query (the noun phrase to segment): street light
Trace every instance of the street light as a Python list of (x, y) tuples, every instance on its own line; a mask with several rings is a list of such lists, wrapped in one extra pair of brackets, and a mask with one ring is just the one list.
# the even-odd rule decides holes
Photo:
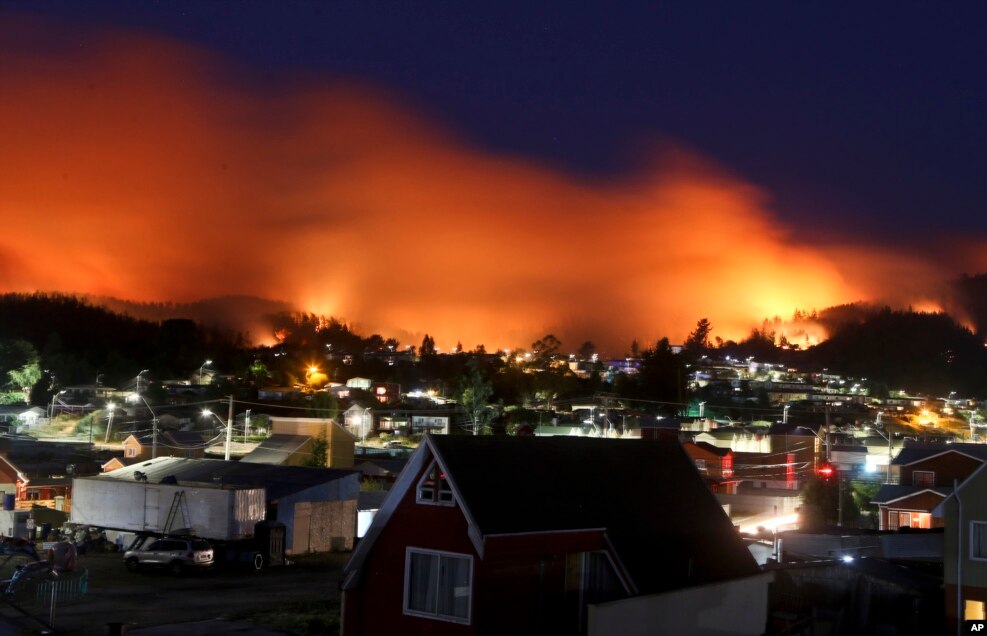
[(202, 414), (206, 416), (214, 416), (222, 424), (223, 424), (226, 430), (225, 449), (224, 457), (226, 461), (230, 461), (231, 453), (232, 430), (233, 414), (233, 398), (232, 394), (229, 398), (229, 414), (227, 419), (225, 422), (218, 415), (207, 408), (202, 410)]
[(139, 395), (141, 391), (141, 376), (145, 373), (149, 372), (149, 369), (144, 369), (137, 374), (136, 381), (136, 393)]
[(203, 371), (205, 366), (211, 365), (212, 361), (210, 360), (206, 360), (201, 366), (200, 364), (200, 368), (198, 376), (198, 384), (202, 385), (202, 381)]
[(49, 416), (49, 420), (53, 420), (55, 416), (54, 410), (55, 402), (59, 395), (66, 393), (66, 390), (61, 390), (54, 394), (53, 393), (51, 404)]
[[(107, 428), (105, 435), (104, 444), (108, 444), (111, 432), (115, 409), (116, 405), (111, 402), (107, 404), (107, 410), (109, 411)], [(90, 432), (90, 439), (91, 437), (91, 430)]]
[[(370, 425), (368, 421), (368, 417), (373, 418), (369, 414), (371, 410), (371, 407), (366, 407), (363, 414), (362, 437), (362, 445), (366, 447), (366, 439), (367, 431)], [(372, 422), (372, 418), (370, 421)]]

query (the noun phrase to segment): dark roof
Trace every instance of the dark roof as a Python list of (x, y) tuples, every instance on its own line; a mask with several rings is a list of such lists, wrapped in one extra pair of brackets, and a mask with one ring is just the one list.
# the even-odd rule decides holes
[(955, 452), (964, 454), (983, 461), (987, 460), (987, 445), (983, 444), (963, 443), (952, 443), (948, 444), (934, 443), (907, 443), (892, 461), (893, 465), (906, 465), (937, 455), (948, 452)]
[(831, 448), (832, 451), (848, 452), (863, 453), (867, 453), (867, 448), (865, 445), (847, 444), (834, 444)]
[(358, 473), (352, 470), (258, 464), (221, 460), (161, 457), (132, 465), (103, 474), (93, 479), (116, 479), (133, 482), (135, 470), (146, 474), (148, 483), (160, 483), (167, 477), (174, 477), (180, 485), (186, 483), (213, 484), (237, 487), (265, 487), (268, 501), (274, 501), (282, 497)]
[(368, 510), (379, 510), (388, 496), (388, 491), (380, 491), (361, 491), (358, 496), (357, 505), (357, 509), (361, 511)]
[(249, 463), (281, 465), (313, 438), (306, 435), (280, 434), (273, 434), (266, 439), (257, 447), (243, 457), (240, 461)]
[(886, 503), (926, 491), (932, 491), (945, 497), (949, 495), (952, 491), (952, 487), (928, 487), (908, 485), (892, 484), (886, 484), (881, 486), (877, 493), (872, 498), (871, 503)]
[(383, 476), (386, 474), (395, 476), (399, 475), (407, 463), (407, 458), (398, 459), (387, 457), (370, 457), (372, 458), (358, 459), (353, 467), (369, 476)]
[(707, 442), (688, 442), (691, 444), (710, 453), (720, 456), (725, 456), (733, 452), (731, 448), (724, 448), (715, 446)]
[(602, 528), (641, 594), (757, 574), (760, 570), (730, 521), (678, 441), (618, 440), (565, 437), (530, 438), (447, 436), (427, 436), (460, 501), (482, 535), (508, 534)]

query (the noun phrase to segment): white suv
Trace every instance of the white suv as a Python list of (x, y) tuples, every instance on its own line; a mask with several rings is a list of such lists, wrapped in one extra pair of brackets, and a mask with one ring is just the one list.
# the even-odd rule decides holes
[(204, 539), (179, 537), (168, 537), (160, 538), (144, 537), (138, 539), (124, 555), (124, 563), (130, 571), (137, 571), (144, 566), (168, 568), (177, 575), (189, 570), (210, 568), (214, 563), (214, 554), (212, 546)]

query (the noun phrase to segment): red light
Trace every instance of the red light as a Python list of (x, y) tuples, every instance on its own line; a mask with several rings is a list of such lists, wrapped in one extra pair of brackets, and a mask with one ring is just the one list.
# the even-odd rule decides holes
[(836, 471), (832, 465), (826, 464), (822, 464), (817, 468), (817, 472), (820, 477), (824, 479), (828, 479), (834, 476)]

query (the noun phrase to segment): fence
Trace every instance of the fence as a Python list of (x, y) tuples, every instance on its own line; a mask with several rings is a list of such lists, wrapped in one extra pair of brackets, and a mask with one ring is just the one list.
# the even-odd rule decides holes
[(57, 579), (48, 580), (39, 582), (35, 589), (35, 604), (45, 607), (67, 603), (81, 599), (88, 590), (88, 570), (84, 568), (80, 571), (63, 574)]

